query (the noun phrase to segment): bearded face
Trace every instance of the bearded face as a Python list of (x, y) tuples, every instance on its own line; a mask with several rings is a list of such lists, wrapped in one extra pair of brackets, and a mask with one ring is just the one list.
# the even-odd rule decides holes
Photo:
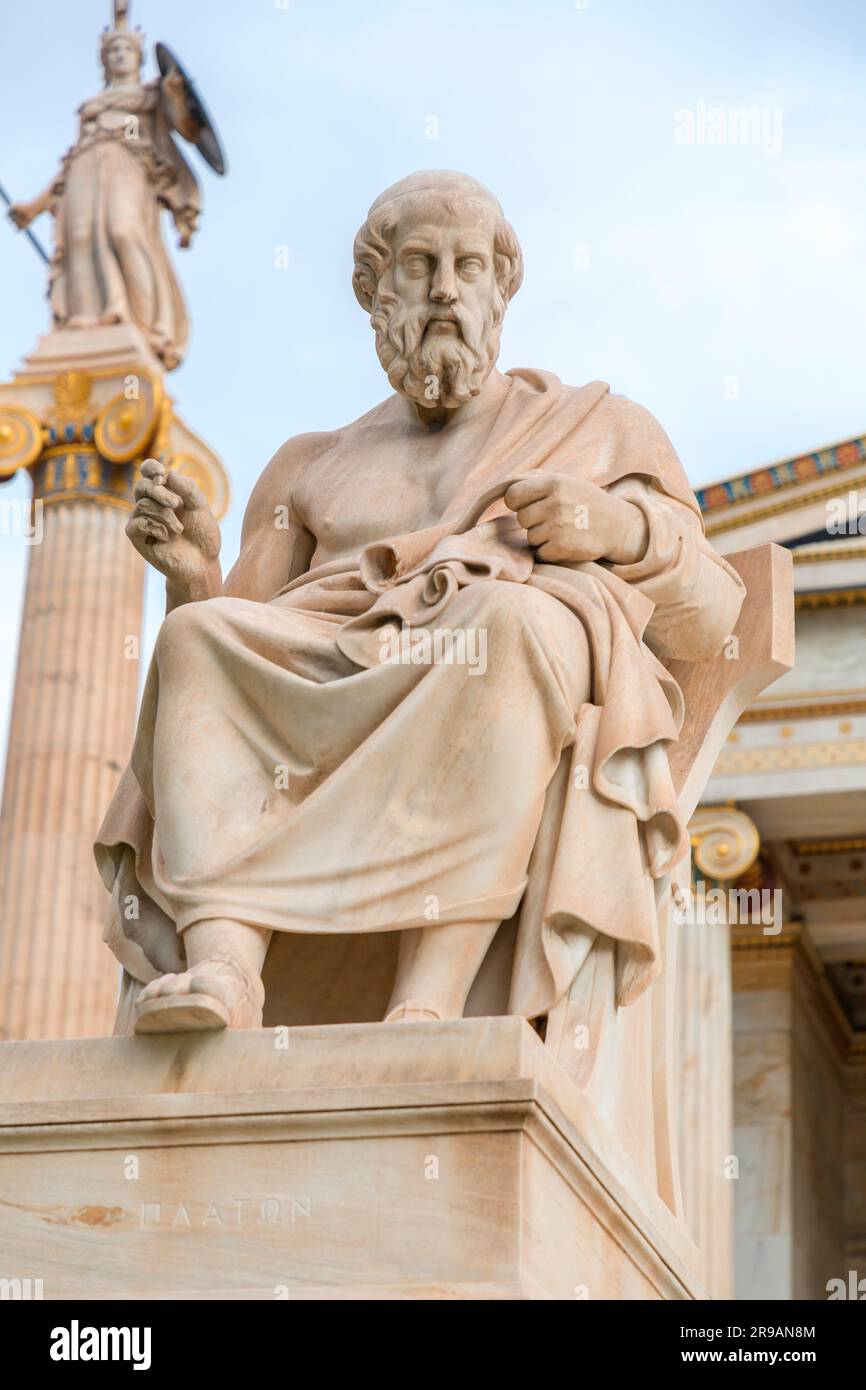
[(413, 217), (405, 217), (393, 233), (393, 258), (377, 283), (371, 316), (379, 359), (394, 389), (425, 407), (457, 408), (479, 393), (497, 358), (506, 302), (496, 279), (492, 219), (484, 209), (459, 208), (450, 211), (434, 208), (420, 208)]

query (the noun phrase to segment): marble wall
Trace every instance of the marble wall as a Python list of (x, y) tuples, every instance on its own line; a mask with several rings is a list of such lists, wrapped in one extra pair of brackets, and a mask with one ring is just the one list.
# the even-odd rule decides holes
[(841, 1059), (812, 999), (809, 972), (799, 970), (795, 961), (792, 1001), (792, 1139), (793, 1146), (792, 1195), (795, 1216), (793, 1249), (792, 1286), (794, 1299), (826, 1299), (828, 1279), (843, 1276), (844, 1220), (844, 1104)]
[(735, 1293), (738, 1298), (780, 1299), (789, 1297), (793, 1239), (791, 1199), (791, 1037), (789, 1025), (789, 998), (784, 987), (760, 989), (751, 980), (745, 989), (735, 973), (733, 1048), (734, 1060), (734, 1151), (740, 1163), (735, 1190)]
[(866, 1058), (861, 1058), (858, 1065), (849, 1068), (846, 1096), (844, 1138), (844, 1180), (845, 1192), (844, 1209), (846, 1270), (857, 1270), (859, 1278), (866, 1278)]
[(842, 1163), (845, 1150), (844, 1055), (817, 965), (803, 946), (796, 931), (788, 931), (772, 945), (754, 944), (734, 951), (734, 1149), (741, 1164), (735, 1190), (735, 1297), (766, 1300), (826, 1298), (826, 1280), (845, 1274), (845, 1188)]

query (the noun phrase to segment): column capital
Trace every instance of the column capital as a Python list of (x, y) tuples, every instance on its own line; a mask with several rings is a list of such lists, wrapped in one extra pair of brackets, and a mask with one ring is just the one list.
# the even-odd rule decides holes
[[(177, 415), (158, 366), (137, 357), (122, 333), (112, 355), (103, 350), (91, 360), (84, 354), (76, 365), (51, 350), (53, 338), (69, 339), (70, 333), (50, 333), (12, 381), (0, 383), (0, 484), (22, 469), (31, 472), (35, 496), (46, 502), (81, 500), (129, 508), (133, 505), (133, 486), (139, 465), (145, 457), (155, 457), (193, 478), (203, 489), (218, 519), (225, 515), (229, 500), (229, 482), (219, 456)], [(107, 328), (100, 331), (107, 341), (113, 331)]]
[(745, 813), (729, 804), (699, 806), (688, 824), (695, 866), (705, 877), (720, 882), (727, 882), (738, 878), (754, 865), (761, 848), (760, 834), (754, 823)]

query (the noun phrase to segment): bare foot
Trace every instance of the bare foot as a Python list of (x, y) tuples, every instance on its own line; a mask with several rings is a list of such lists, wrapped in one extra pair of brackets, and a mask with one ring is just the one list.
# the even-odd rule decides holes
[(442, 1021), (444, 1016), (437, 1006), (426, 1001), (411, 999), (400, 1003), (385, 1016), (384, 1023), (390, 1023)]
[(165, 975), (147, 985), (140, 994), (135, 1007), (135, 1033), (156, 1033), (261, 1027), (264, 991), (260, 978), (250, 975), (233, 957), (204, 959), (183, 973)]

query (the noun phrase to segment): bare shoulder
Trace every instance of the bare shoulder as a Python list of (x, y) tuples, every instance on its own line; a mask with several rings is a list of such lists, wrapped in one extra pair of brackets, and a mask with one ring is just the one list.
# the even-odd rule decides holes
[(293, 505), (293, 511), (303, 520), (303, 492), (308, 493), (320, 469), (328, 467), (329, 460), (338, 455), (344, 446), (362, 447), (368, 430), (379, 432), (393, 413), (393, 397), (370, 409), (357, 419), (337, 429), (293, 436), (278, 448), (263, 471), (251, 494), (245, 516), (244, 531), (253, 530), (266, 519), (269, 525), (275, 505)]
[(244, 522), (244, 531), (256, 530), (263, 521), (270, 525), (276, 505), (288, 505), (301, 480), (333, 446), (339, 437), (340, 430), (294, 435), (278, 448), (266, 466), (254, 487), (247, 506)]
[(284, 484), (292, 482), (334, 446), (342, 431), (311, 432), (291, 437), (278, 448), (267, 465), (258, 483)]

